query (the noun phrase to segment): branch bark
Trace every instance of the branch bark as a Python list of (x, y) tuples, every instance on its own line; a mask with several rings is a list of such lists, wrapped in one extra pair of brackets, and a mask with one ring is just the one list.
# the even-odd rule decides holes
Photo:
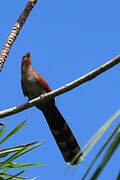
[(43, 103), (51, 98), (59, 95), (71, 90), (76, 87), (79, 86), (84, 83), (88, 81), (93, 79), (102, 73), (106, 71), (119, 63), (120, 63), (120, 56), (118, 56), (104, 64), (96, 69), (81, 77), (72, 82), (65, 85), (49, 93), (47, 93), (30, 101), (27, 102), (27, 103), (11, 108), (0, 112), (0, 119), (17, 113), (25, 110), (26, 109), (27, 109), (37, 104), (37, 103), (41, 104), (42, 107), (42, 103)]
[(8, 57), (9, 52), (12, 46), (12, 45), (16, 39), (20, 31), (26, 20), (32, 9), (35, 5), (37, 1), (38, 0), (29, 0), (29, 1), (26, 6), (24, 10), (17, 21), (15, 25), (10, 33), (6, 42), (0, 54), (0, 71), (1, 71), (5, 62), (7, 57)]

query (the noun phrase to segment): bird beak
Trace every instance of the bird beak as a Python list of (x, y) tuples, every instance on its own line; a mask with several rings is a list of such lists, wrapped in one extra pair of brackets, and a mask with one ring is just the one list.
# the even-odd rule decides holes
[(30, 56), (30, 52), (29, 52), (25, 54), (26, 55), (24, 56), (29, 58)]

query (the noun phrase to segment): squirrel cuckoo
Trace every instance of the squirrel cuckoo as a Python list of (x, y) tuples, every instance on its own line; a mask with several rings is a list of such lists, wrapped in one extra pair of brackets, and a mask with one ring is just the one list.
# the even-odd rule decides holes
[[(80, 156), (75, 161), (72, 165), (74, 165), (78, 164), (78, 161), (79, 159), (82, 155), (81, 149), (80, 148), (68, 125), (59, 111), (55, 104), (55, 101), (53, 97), (52, 99), (46, 102), (41, 105), (36, 105), (37, 108), (42, 111), (43, 114), (46, 119), (50, 129), (62, 154), (65, 161), (70, 163), (78, 152), (80, 152)], [(37, 73), (32, 67), (30, 53), (29, 51), (27, 54), (23, 56), (21, 67), (21, 84), (24, 96), (27, 96), (29, 99), (30, 100), (35, 98), (45, 93), (51, 92), (51, 89), (47, 83), (40, 74)]]

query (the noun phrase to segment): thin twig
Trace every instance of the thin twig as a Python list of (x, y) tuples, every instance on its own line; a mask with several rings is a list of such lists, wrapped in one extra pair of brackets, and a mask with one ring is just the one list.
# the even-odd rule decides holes
[(15, 25), (10, 33), (8, 38), (0, 54), (0, 72), (2, 69), (6, 59), (8, 56), (10, 50), (12, 46), (12, 45), (16, 39), (20, 31), (26, 20), (32, 9), (35, 5), (37, 1), (38, 0), (29, 0), (29, 1), (26, 6), (23, 12), (20, 16)]
[(4, 123), (0, 122), (0, 126), (4, 126)]
[(27, 103), (11, 108), (0, 112), (0, 119), (17, 113), (29, 108), (35, 105), (39, 102), (39, 105), (40, 103), (42, 107), (42, 103), (48, 100), (53, 97), (57, 96), (71, 90), (76, 87), (88, 81), (93, 79), (99, 75), (100, 74), (111, 68), (117, 64), (120, 63), (120, 56), (118, 56), (113, 59), (109, 61), (103, 65), (96, 69), (83, 76), (78, 79), (77, 79), (74, 81), (59, 88), (49, 93), (47, 93), (30, 101), (27, 102)]

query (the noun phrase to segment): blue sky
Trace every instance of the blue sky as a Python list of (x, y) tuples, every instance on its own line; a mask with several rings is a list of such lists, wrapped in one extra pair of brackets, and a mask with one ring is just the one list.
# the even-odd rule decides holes
[[(65, 84), (70, 82), (96, 68), (118, 55), (120, 52), (120, 15), (119, 11), (120, 3), (118, 0), (113, 1), (109, 0), (94, 1), (66, 0), (57, 1), (55, 0), (48, 0), (44, 1), (38, 1), (38, 2), (24, 25), (20, 33), (11, 50), (8, 58), (0, 75), (1, 87), (1, 93), (0, 97), (1, 101), (0, 106), (0, 110), (6, 109), (23, 103), (27, 101), (22, 92), (20, 83), (21, 75), (21, 60), (23, 55), (29, 51), (31, 52), (32, 62), (34, 69), (40, 73), (41, 73), (53, 90)], [(56, 104), (74, 133), (75, 136), (81, 146), (82, 147), (105, 122), (110, 117), (119, 109), (120, 99), (119, 97), (120, 87), (119, 79), (120, 75), (120, 66), (119, 64), (114, 67), (93, 80), (86, 83), (69, 92), (56, 97)], [(62, 176), (67, 166), (63, 159), (41, 112), (34, 107), (25, 111), (9, 117), (4, 118), (3, 122), (8, 122), (8, 130), (10, 130), (24, 120), (28, 120), (28, 124), (10, 140), (4, 144), (4, 147), (9, 146), (13, 146), (28, 143), (36, 140), (45, 141), (46, 143), (40, 147), (17, 160), (17, 162), (36, 163), (42, 163), (45, 165), (28, 169), (24, 175), (30, 178), (40, 176), (40, 179), (50, 179), (77, 180), (81, 178), (87, 167), (102, 144), (110, 133), (118, 123), (118, 119), (113, 123), (111, 127), (96, 145), (79, 167), (70, 171), (66, 176)], [(10, 32), (24, 8), (27, 2), (26, 0), (16, 1), (9, 1), (5, 0), (1, 1), (0, 12), (1, 19), (0, 38), (1, 49), (4, 44)], [(107, 179), (112, 180), (116, 178), (119, 168), (119, 148), (117, 150), (100, 176), (99, 180)], [(87, 178), (88, 180), (102, 158), (102, 155)]]

